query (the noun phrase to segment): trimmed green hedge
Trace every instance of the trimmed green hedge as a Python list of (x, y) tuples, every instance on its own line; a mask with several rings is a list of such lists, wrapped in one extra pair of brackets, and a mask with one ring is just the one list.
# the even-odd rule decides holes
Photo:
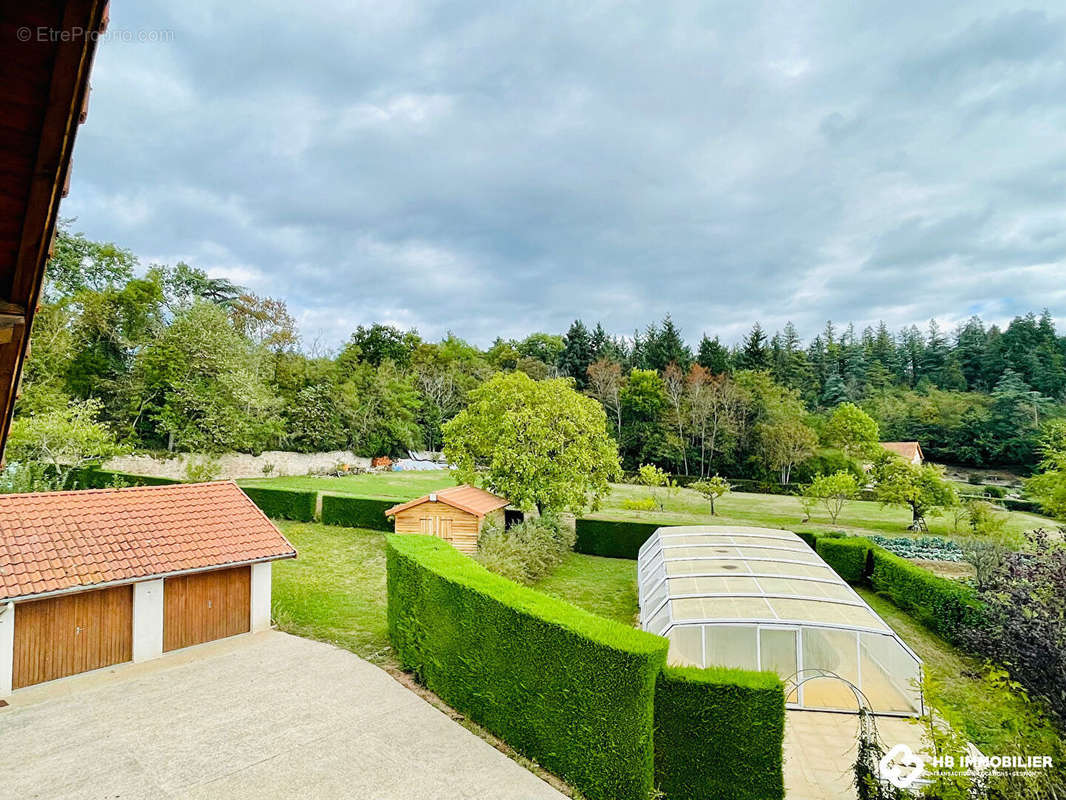
[(327, 494), (323, 494), (322, 501), (321, 520), (324, 524), (368, 529), (392, 532), (393, 526), (391, 521), (383, 515), (386, 510), (404, 501), (400, 500), (387, 500)]
[(838, 575), (849, 583), (861, 583), (868, 573), (868, 565), (870, 550), (876, 546), (864, 537), (847, 537), (837, 538), (819, 535), (816, 540), (816, 552)]
[(72, 470), (67, 481), (68, 488), (85, 489), (112, 488), (117, 480), (120, 485), (131, 486), (154, 486), (180, 484), (180, 480), (151, 476), (140, 475), (104, 470), (94, 467), (85, 467)]
[(575, 550), (579, 553), (617, 558), (636, 559), (642, 544), (659, 528), (664, 526), (657, 523), (649, 523), (578, 518), (575, 523), (576, 537)]
[(970, 587), (936, 575), (878, 546), (872, 548), (872, 570), (869, 581), (876, 591), (887, 596), (898, 606), (911, 614), (924, 625), (949, 641), (957, 642), (961, 631), (967, 627), (980, 625), (981, 607)]
[(600, 617), (493, 574), (437, 538), (415, 535), (387, 536), (388, 631), (401, 664), (447, 702), (526, 755), (596, 800), (647, 800), (652, 791), (654, 774), (653, 706), (656, 678), (665, 661), (667, 640)]
[(270, 518), (309, 522), (314, 520), (316, 507), (317, 493), (313, 491), (304, 491), (258, 487), (241, 487), (245, 494)]
[(730, 798), (734, 800), (778, 800), (784, 796), (782, 757), (785, 711), (782, 681), (772, 673), (719, 668), (686, 668), (665, 668), (657, 680), (655, 700), (655, 763), (657, 788), (671, 800), (705, 800), (709, 798)]
[(818, 539), (823, 538), (842, 538), (847, 535), (840, 531), (811, 531), (794, 531), (811, 549), (816, 550), (816, 544)]

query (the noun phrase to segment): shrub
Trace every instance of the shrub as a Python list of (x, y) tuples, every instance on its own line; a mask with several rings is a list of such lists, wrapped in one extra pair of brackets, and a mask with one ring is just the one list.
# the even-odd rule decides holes
[(868, 573), (867, 564), (870, 551), (874, 546), (869, 540), (861, 537), (844, 537), (840, 538), (818, 537), (816, 544), (816, 553), (842, 578), (849, 583), (861, 583)]
[(528, 517), (522, 522), (506, 529), (498, 525), (485, 526), (478, 543), (477, 561), (491, 571), (510, 579), (523, 583), (530, 583), (550, 573), (573, 548), (575, 537), (573, 532), (552, 514), (539, 517)]
[(387, 537), (388, 631), (401, 663), (442, 699), (595, 800), (646, 800), (653, 789), (653, 703), (656, 677), (665, 662), (667, 640), (600, 617), (492, 574), (439, 539), (416, 535)]
[(782, 748), (785, 714), (782, 681), (772, 673), (719, 668), (665, 668), (656, 682), (655, 707), (655, 768), (657, 788), (671, 800), (702, 800), (706, 798), (731, 798), (735, 800), (770, 800), (783, 797)]
[(959, 643), (964, 630), (981, 623), (981, 608), (972, 589), (955, 581), (940, 577), (881, 548), (875, 546), (872, 551), (872, 567), (870, 582), (875, 590), (886, 595), (899, 607), (910, 613), (924, 625), (949, 641)]
[(807, 545), (816, 550), (816, 544), (819, 538), (843, 538), (848, 535), (841, 531), (811, 531), (794, 531)]
[(221, 463), (217, 457), (210, 455), (205, 455), (200, 457), (188, 459), (184, 470), (186, 481), (195, 483), (212, 481), (217, 479), (221, 471)]
[(650, 498), (630, 499), (626, 499), (622, 501), (622, 508), (627, 510), (644, 511), (655, 511), (657, 507), (656, 500)]
[(315, 492), (259, 487), (241, 487), (245, 494), (269, 517), (273, 519), (282, 519), (308, 522), (314, 519), (317, 496)]
[(575, 550), (580, 553), (617, 558), (636, 559), (641, 546), (661, 526), (656, 523), (649, 523), (578, 518), (575, 523), (576, 537)]
[(377, 530), (389, 532), (393, 531), (393, 523), (383, 514), (386, 510), (403, 501), (324, 494), (322, 498), (321, 520), (323, 524)]

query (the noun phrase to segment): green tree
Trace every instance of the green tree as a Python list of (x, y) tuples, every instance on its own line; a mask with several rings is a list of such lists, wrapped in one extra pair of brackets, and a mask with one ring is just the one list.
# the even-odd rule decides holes
[(1040, 439), (1039, 446), (1042, 459), (1040, 463), (1041, 472), (1026, 481), (1026, 492), (1038, 502), (1045, 513), (1057, 519), (1066, 520), (1066, 420), (1056, 419), (1045, 423)]
[(347, 432), (340, 410), (336, 387), (332, 383), (325, 382), (305, 387), (299, 391), (288, 409), (287, 420), (287, 442), (299, 452), (319, 452), (341, 449), (349, 444)]
[(766, 465), (777, 471), (782, 485), (789, 483), (793, 467), (813, 455), (818, 444), (818, 437), (814, 430), (798, 419), (783, 419), (773, 422), (761, 423), (756, 433), (759, 445), (759, 452)]
[(660, 513), (665, 510), (665, 502), (666, 496), (676, 492), (677, 488), (676, 484), (669, 474), (658, 467), (650, 464), (640, 465), (637, 472), (636, 483), (647, 487), (652, 500)]
[(663, 423), (668, 404), (664, 383), (656, 371), (633, 369), (620, 389), (620, 399), (624, 423), (620, 445), (627, 468), (634, 468), (641, 463), (651, 462), (659, 458), (668, 448)]
[(588, 369), (595, 359), (593, 353), (591, 339), (588, 329), (581, 320), (575, 320), (571, 325), (567, 333), (563, 338), (563, 349), (559, 356), (558, 365), (563, 374), (572, 378), (579, 389), (587, 388)]
[(260, 365), (267, 354), (237, 333), (222, 307), (199, 301), (180, 314), (162, 334), (139, 354), (134, 369), (137, 405), (130, 410), (132, 431), (155, 431), (164, 438), (167, 448), (205, 452), (244, 451), (257, 452), (278, 441), (281, 432), (280, 401), (262, 377), (269, 372)]
[(926, 517), (938, 513), (940, 509), (953, 506), (958, 502), (958, 496), (951, 484), (944, 479), (942, 469), (932, 464), (915, 465), (889, 453), (881, 454), (873, 468), (876, 496), (883, 505), (904, 505), (912, 510), (911, 530), (927, 530)]
[(725, 479), (715, 475), (715, 476), (693, 483), (688, 487), (703, 496), (710, 503), (710, 513), (712, 517), (716, 514), (715, 504), (717, 500), (728, 493), (732, 487)]
[(736, 357), (737, 368), (745, 370), (758, 371), (768, 370), (770, 366), (770, 354), (767, 345), (767, 336), (759, 322), (755, 322), (751, 330), (745, 339)]
[(487, 489), (507, 497), (519, 507), (546, 510), (578, 510), (588, 505), (595, 509), (609, 490), (608, 482), (620, 475), (617, 445), (607, 432), (607, 420), (602, 407), (594, 400), (577, 393), (565, 379), (535, 381), (520, 372), (497, 375), (470, 393), (470, 405), (444, 426), (445, 456), (455, 467), (459, 480), (482, 483)]
[(377, 367), (388, 359), (401, 368), (409, 367), (414, 352), (421, 341), (416, 331), (401, 331), (394, 326), (375, 323), (369, 327), (359, 326), (337, 358), (342, 371), (347, 372), (353, 369), (356, 363), (367, 363)]
[(389, 359), (377, 366), (367, 363), (358, 364), (339, 387), (339, 407), (353, 451), (362, 456), (392, 456), (403, 455), (422, 444), (423, 436), (417, 417), (420, 405), (420, 399), (411, 375), (402, 371)]
[(803, 492), (804, 498), (821, 504), (829, 515), (834, 525), (839, 515), (848, 501), (852, 500), (858, 495), (860, 488), (855, 476), (850, 471), (842, 470), (828, 475), (818, 474), (808, 486), (804, 487)]
[(825, 426), (824, 436), (827, 443), (840, 448), (850, 457), (871, 456), (876, 450), (879, 439), (879, 426), (873, 418), (859, 407), (851, 403), (842, 403), (832, 412)]
[(98, 420), (101, 404), (98, 399), (74, 400), (60, 407), (39, 413), (22, 415), (15, 418), (11, 427), (7, 450), (8, 461), (21, 463), (31, 470), (34, 463), (47, 464), (55, 473), (55, 482), (58, 487), (66, 486), (68, 477), (72, 470), (110, 457), (119, 451), (114, 436), (108, 426)]
[(701, 338), (696, 359), (698, 364), (706, 369), (713, 375), (718, 375), (730, 371), (730, 357), (728, 349), (722, 344), (717, 336), (712, 339), (705, 334)]

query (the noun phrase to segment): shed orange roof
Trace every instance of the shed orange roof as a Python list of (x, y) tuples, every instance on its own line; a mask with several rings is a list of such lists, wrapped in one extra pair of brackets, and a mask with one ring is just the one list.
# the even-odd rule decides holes
[(880, 442), (881, 447), (902, 457), (907, 460), (913, 461), (916, 456), (920, 461), (925, 459), (918, 441), (905, 441), (903, 442)]
[(427, 502), (440, 502), (479, 517), (483, 517), (490, 512), (505, 507), (509, 504), (509, 500), (482, 489), (468, 485), (454, 486), (392, 507), (385, 511), (385, 516), (393, 516), (398, 513), (405, 510)]
[(0, 600), (227, 565), (296, 557), (296, 551), (275, 526), (234, 482), (225, 482), (111, 489), (0, 495)]

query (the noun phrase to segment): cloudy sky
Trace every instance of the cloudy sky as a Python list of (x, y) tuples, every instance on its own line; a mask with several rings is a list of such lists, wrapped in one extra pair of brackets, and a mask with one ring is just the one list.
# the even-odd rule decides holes
[(948, 326), (975, 312), (996, 321), (1045, 306), (1066, 318), (1066, 18), (1063, 6), (982, 2), (606, 3), (188, 2), (112, 2), (110, 38), (99, 45), (88, 121), (78, 135), (71, 191), (61, 211), (86, 235), (131, 247), (143, 263), (186, 261), (288, 302), (308, 344), (337, 345), (359, 324), (387, 321), (435, 338), (450, 330), (479, 344), (540, 330), (561, 331), (577, 316), (624, 334), (670, 312), (691, 341), (705, 331), (735, 341), (756, 318), (772, 330), (790, 319), (809, 337), (827, 320), (923, 325), (933, 315)]

